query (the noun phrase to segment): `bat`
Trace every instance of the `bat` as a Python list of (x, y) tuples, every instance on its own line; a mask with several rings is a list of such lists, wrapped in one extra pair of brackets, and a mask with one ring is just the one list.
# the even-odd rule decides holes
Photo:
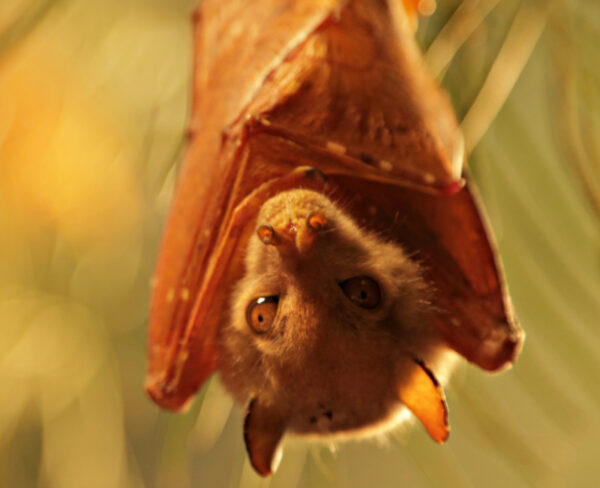
[(204, 0), (194, 15), (194, 57), (193, 101), (188, 143), (157, 264), (151, 305), (146, 390), (159, 406), (174, 411), (184, 410), (205, 380), (216, 371), (235, 400), (246, 407), (244, 437), (250, 460), (259, 475), (270, 475), (276, 468), (285, 434), (330, 438), (366, 436), (395, 427), (408, 408), (436, 442), (443, 443), (449, 435), (448, 411), (442, 387), (456, 353), (487, 371), (499, 371), (511, 365), (520, 351), (524, 335), (513, 313), (493, 241), (463, 165), (464, 153), (455, 114), (445, 93), (428, 74), (413, 38), (417, 2), (405, 0), (228, 0)]

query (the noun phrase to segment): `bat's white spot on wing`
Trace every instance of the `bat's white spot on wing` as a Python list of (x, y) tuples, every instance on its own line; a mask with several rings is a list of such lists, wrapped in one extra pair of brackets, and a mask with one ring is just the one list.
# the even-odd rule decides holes
[(343, 145), (339, 143), (332, 141), (328, 141), (326, 144), (326, 148), (331, 151), (340, 154), (345, 154), (346, 152), (346, 147)]
[(432, 173), (426, 172), (424, 172), (423, 175), (423, 181), (428, 184), (431, 184), (435, 182), (435, 177)]
[(167, 293), (166, 298), (167, 303), (169, 303), (173, 302), (175, 295), (175, 290), (174, 288), (170, 288)]
[(392, 163), (386, 160), (380, 160), (378, 163), (380, 169), (384, 170), (385, 171), (390, 171), (394, 168), (393, 167)]
[(188, 288), (187, 287), (183, 287), (180, 293), (181, 298), (183, 301), (187, 301), (188, 300), (190, 296), (190, 292)]

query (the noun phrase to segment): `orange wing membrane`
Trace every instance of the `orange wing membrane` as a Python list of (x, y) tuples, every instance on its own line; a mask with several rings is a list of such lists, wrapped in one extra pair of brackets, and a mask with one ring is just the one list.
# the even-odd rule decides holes
[[(435, 293), (436, 325), (447, 344), (469, 360), (488, 370), (499, 370), (512, 363), (524, 337), (513, 316), (493, 244), (477, 202), (462, 173), (463, 147), (455, 116), (447, 97), (427, 73), (412, 35), (415, 2), (387, 0), (205, 0), (194, 16), (195, 63), (190, 137), (164, 235), (155, 275), (150, 318), (147, 391), (162, 408), (181, 411), (219, 364), (216, 345), (219, 328), (227, 322), (232, 287), (242, 277), (244, 248), (254, 231), (260, 205), (281, 191), (299, 187), (331, 192), (347, 203), (347, 211), (368, 229), (381, 233), (416, 254)], [(413, 394), (398, 393), (437, 441), (444, 441), (447, 432), (442, 410), (443, 397), (424, 367), (416, 367), (413, 381), (438, 409), (422, 408)], [(269, 430), (268, 443), (253, 432), (271, 426), (254, 408), (247, 420), (247, 444), (256, 468), (269, 474), (281, 433), (277, 425)]]

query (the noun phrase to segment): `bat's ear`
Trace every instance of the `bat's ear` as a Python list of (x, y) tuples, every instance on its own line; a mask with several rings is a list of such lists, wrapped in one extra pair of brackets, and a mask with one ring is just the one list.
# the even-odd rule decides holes
[(439, 443), (445, 442), (449, 435), (448, 412), (444, 393), (438, 381), (431, 370), (420, 360), (407, 358), (405, 363), (401, 365), (401, 379), (398, 392), (400, 401), (418, 418), (433, 439)]
[(262, 476), (270, 476), (277, 468), (281, 459), (282, 450), (280, 444), (285, 431), (285, 421), (279, 412), (273, 407), (266, 406), (260, 402), (260, 398), (253, 398), (248, 405), (244, 423), (244, 439), (251, 463), (255, 470)]

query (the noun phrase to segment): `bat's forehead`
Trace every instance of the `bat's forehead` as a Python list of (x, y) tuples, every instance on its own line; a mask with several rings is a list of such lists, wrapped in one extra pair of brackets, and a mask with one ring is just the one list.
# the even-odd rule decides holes
[(298, 189), (282, 192), (276, 195), (264, 203), (258, 215), (258, 223), (268, 223), (274, 227), (282, 227), (292, 223), (298, 224), (303, 220), (312, 212), (319, 211), (328, 214), (329, 218), (334, 218), (335, 208), (331, 202), (325, 195), (311, 190)]
[(316, 191), (301, 189), (295, 189), (277, 194), (262, 205), (257, 217), (257, 233), (250, 240), (246, 261), (247, 270), (251, 273), (263, 273), (266, 268), (272, 269), (278, 268), (282, 275), (287, 275), (293, 279), (313, 280), (325, 273), (331, 273), (335, 267), (343, 269), (349, 265), (367, 259), (369, 253), (364, 241), (364, 235), (351, 219), (339, 207), (339, 202), (334, 203), (325, 195)]

